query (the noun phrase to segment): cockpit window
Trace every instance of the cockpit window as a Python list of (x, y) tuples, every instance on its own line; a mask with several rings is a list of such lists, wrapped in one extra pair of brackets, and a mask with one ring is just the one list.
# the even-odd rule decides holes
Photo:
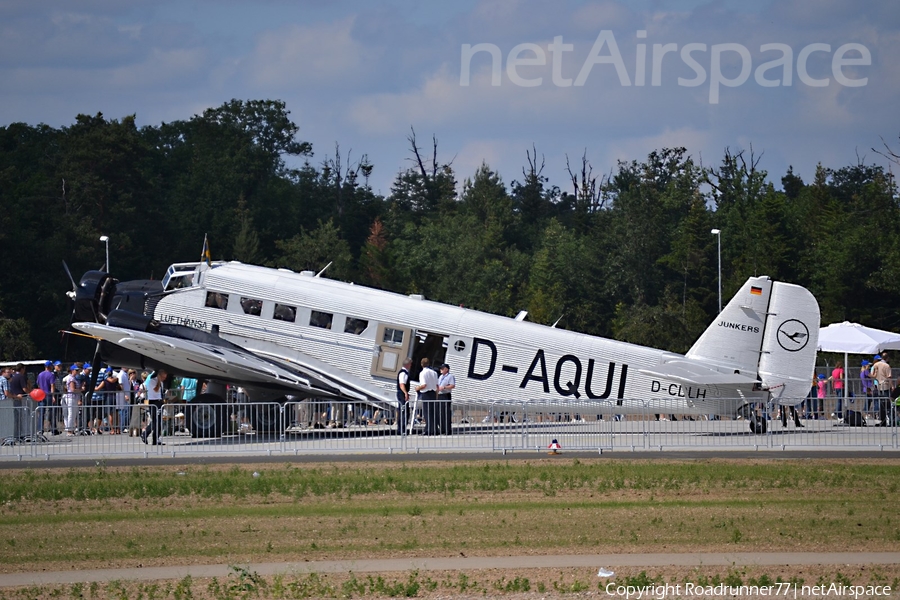
[(262, 305), (262, 301), (260, 300), (246, 297), (242, 297), (240, 302), (244, 313), (250, 315), (259, 316), (261, 313)]
[(175, 277), (171, 277), (168, 281), (165, 289), (170, 290), (191, 287), (193, 283), (193, 272), (188, 274), (180, 275)]
[(162, 281), (164, 290), (168, 291), (178, 289), (190, 287), (193, 285), (195, 272), (197, 266), (196, 263), (184, 263), (171, 265), (164, 276)]
[(344, 332), (359, 335), (363, 333), (368, 326), (368, 320), (363, 319), (348, 317), (345, 324)]
[(278, 304), (276, 302), (272, 319), (290, 322), (295, 322), (296, 316), (296, 308), (291, 306)]
[(310, 326), (323, 328), (327, 329), (331, 329), (333, 317), (332, 313), (327, 313), (313, 310), (311, 312), (309, 324)]
[(226, 294), (215, 292), (207, 292), (205, 307), (224, 309), (223, 310), (227, 309), (228, 301), (228, 295)]

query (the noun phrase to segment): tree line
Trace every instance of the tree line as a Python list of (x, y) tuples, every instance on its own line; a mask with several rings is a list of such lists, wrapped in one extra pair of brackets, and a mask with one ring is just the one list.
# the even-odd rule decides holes
[(295, 270), (320, 270), (330, 262), (326, 276), (510, 316), (527, 309), (531, 321), (684, 353), (718, 312), (718, 253), (713, 228), (721, 230), (722, 289), (725, 303), (749, 276), (764, 275), (809, 287), (820, 303), (823, 323), (851, 320), (886, 329), (898, 329), (900, 297), (900, 203), (890, 171), (865, 162), (837, 168), (818, 165), (813, 180), (806, 183), (789, 169), (775, 186), (753, 151), (726, 151), (716, 166), (702, 166), (682, 148), (662, 148), (640, 160), (622, 161), (608, 174), (596, 174), (586, 154), (568, 164), (567, 181), (551, 183), (537, 148), (523, 149), (523, 169), (508, 183), (486, 163), (460, 181), (452, 163), (441, 159), (438, 142), (409, 135), (411, 167), (398, 172), (387, 196), (375, 194), (368, 183), (374, 167), (367, 156), (351, 157), (338, 147), (318, 161), (280, 100), (234, 100), (185, 120), (138, 128), (133, 115), (119, 120), (81, 114), (67, 127), (13, 123), (0, 129), (0, 246), (4, 260), (0, 276), (0, 359), (70, 355), (77, 351), (58, 333), (68, 325), (72, 310), (64, 292), (72, 287), (60, 261), (65, 260), (74, 276), (104, 266), (105, 254), (99, 235), (109, 235), (112, 274), (119, 279), (161, 279), (169, 263), (197, 261), (206, 234), (214, 257)]

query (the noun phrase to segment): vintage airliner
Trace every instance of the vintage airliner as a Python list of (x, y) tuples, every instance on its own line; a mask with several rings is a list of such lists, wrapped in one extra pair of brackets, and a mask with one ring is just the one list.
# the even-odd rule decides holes
[[(339, 398), (386, 407), (395, 406), (396, 376), (405, 358), (429, 357), (433, 364), (447, 362), (458, 379), (453, 404), (494, 402), (536, 411), (569, 411), (581, 414), (744, 414), (755, 432), (765, 431), (765, 422), (751, 410), (760, 402), (796, 404), (808, 393), (813, 372), (819, 326), (819, 307), (813, 295), (802, 287), (761, 277), (750, 277), (685, 356), (528, 322), (523, 316), (510, 318), (329, 279), (311, 272), (295, 272), (232, 262), (202, 262), (172, 264), (163, 280), (119, 282), (103, 271), (88, 271), (76, 287), (73, 327), (98, 339), (98, 353), (108, 364), (138, 368), (163, 368), (180, 375), (208, 381), (207, 393), (197, 403), (222, 402), (226, 382), (243, 386), (253, 401), (264, 402), (291, 396), (297, 398)], [(215, 410), (190, 419), (197, 435), (213, 435), (222, 429)]]

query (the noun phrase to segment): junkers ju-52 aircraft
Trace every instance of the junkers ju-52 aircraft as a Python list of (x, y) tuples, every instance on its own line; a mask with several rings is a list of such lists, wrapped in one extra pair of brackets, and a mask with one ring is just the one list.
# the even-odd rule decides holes
[(630, 414), (745, 415), (753, 432), (765, 432), (766, 422), (752, 411), (757, 403), (797, 404), (807, 395), (813, 373), (819, 326), (819, 307), (813, 295), (802, 287), (761, 277), (749, 278), (685, 356), (487, 313), (328, 279), (315, 274), (229, 262), (174, 263), (161, 281), (118, 281), (102, 271), (87, 271), (74, 291), (73, 327), (99, 340), (97, 353), (108, 364), (143, 369), (159, 369), (207, 381), (207, 393), (196, 398), (190, 425), (197, 436), (213, 436), (222, 431), (223, 413), (208, 409), (208, 403), (222, 403), (227, 382), (244, 387), (253, 402), (271, 402), (284, 397), (342, 399), (384, 407), (396, 406), (396, 377), (405, 357), (449, 364), (457, 379), (453, 404), (493, 402), (514, 411), (526, 404), (531, 411), (626, 415)]

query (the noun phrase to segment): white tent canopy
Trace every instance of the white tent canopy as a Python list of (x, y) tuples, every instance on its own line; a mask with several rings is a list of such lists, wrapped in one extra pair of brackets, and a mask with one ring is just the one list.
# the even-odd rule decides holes
[(900, 350), (900, 334), (872, 328), (855, 323), (846, 322), (840, 323), (834, 323), (820, 328), (818, 342), (818, 351), (837, 352), (847, 354), (875, 354), (883, 350)]
[(824, 327), (820, 327), (819, 333), (818, 346), (819, 351), (844, 353), (844, 379), (843, 394), (846, 399), (848, 372), (848, 354), (866, 354), (873, 355), (884, 350), (900, 350), (900, 334), (867, 327), (859, 324), (846, 322), (840, 323), (834, 323)]

